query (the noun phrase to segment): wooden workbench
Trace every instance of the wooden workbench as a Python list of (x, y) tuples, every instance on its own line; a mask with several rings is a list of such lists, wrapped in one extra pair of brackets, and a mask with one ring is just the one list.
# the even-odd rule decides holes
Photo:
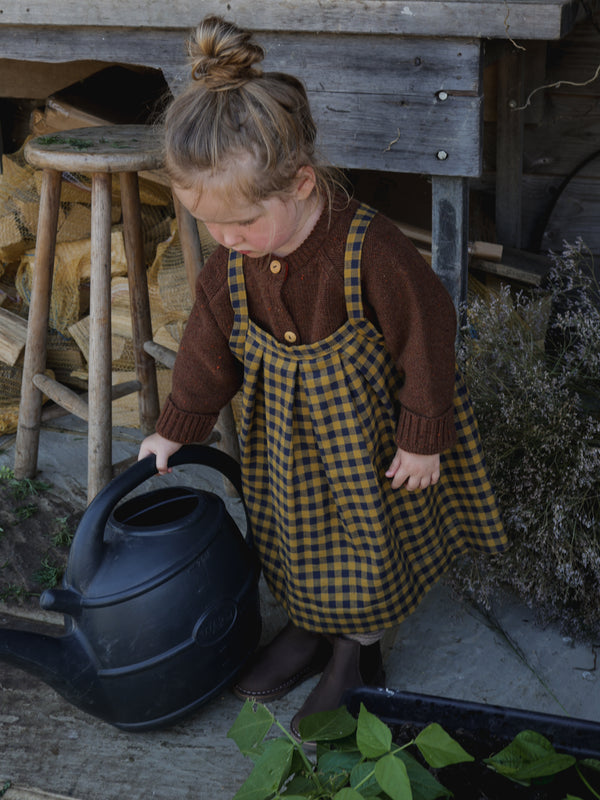
[[(498, 130), (502, 167), (499, 173), (498, 196), (514, 219), (520, 166), (514, 142), (523, 124), (517, 100), (511, 93), (524, 64), (516, 41), (563, 38), (576, 24), (579, 0), (484, 0), (477, 2), (458, 0), (196, 0), (59, 0), (6, 0), (0, 6), (0, 55), (7, 60), (53, 63), (91, 60), (159, 67), (174, 93), (186, 78), (185, 40), (189, 31), (207, 13), (218, 13), (256, 32), (267, 51), (265, 68), (289, 71), (305, 81), (320, 132), (320, 150), (339, 167), (425, 174), (432, 178), (433, 267), (447, 285), (456, 303), (465, 298), (468, 224), (468, 180), (481, 174), (484, 41), (494, 39), (504, 47), (505, 65), (498, 87), (501, 94)], [(600, 0), (590, 0), (587, 5), (596, 9)]]

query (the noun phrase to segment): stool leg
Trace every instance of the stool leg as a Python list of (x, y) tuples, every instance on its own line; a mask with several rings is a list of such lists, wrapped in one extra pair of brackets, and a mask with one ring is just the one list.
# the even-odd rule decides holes
[(90, 318), (88, 378), (89, 395), (88, 440), (88, 503), (112, 479), (112, 411), (111, 407), (112, 369), (110, 300), (111, 296), (111, 175), (106, 173), (92, 174), (91, 220)]
[(199, 234), (196, 220), (190, 213), (180, 202), (173, 192), (173, 199), (176, 216), (180, 242), (182, 249), (184, 264), (192, 298), (195, 296), (195, 290), (196, 280), (204, 264)]
[(146, 434), (153, 432), (159, 412), (159, 403), (155, 361), (144, 349), (144, 342), (152, 340), (151, 312), (148, 293), (147, 276), (144, 254), (138, 179), (137, 172), (120, 173), (121, 194), (124, 228), (124, 238), (127, 263), (135, 365), (137, 377), (141, 384), (139, 395), (140, 428)]
[(42, 400), (42, 394), (32, 383), (33, 375), (44, 372), (46, 365), (46, 351), (49, 314), (61, 185), (61, 173), (54, 170), (43, 170), (36, 248), (28, 322), (15, 453), (14, 471), (17, 479), (34, 477), (37, 467)]

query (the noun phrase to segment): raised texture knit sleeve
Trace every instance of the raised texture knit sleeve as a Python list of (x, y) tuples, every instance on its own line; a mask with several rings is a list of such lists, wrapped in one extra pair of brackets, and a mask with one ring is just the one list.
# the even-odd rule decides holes
[(399, 396), (400, 408), (396, 439), (397, 445), (406, 451), (423, 454), (440, 453), (453, 445), (456, 439), (453, 405), (455, 374), (455, 356), (456, 314), (450, 295), (434, 272), (412, 244), (390, 220), (377, 214), (368, 229), (363, 250), (363, 291), (382, 332), (388, 348), (404, 380)]
[(173, 372), (172, 389), (161, 412), (156, 429), (164, 438), (183, 443), (200, 442), (206, 438), (214, 426), (220, 411), (233, 397), (241, 385), (243, 373), (242, 366), (231, 353), (228, 344), (233, 318), (226, 278), (226, 254), (219, 249), (207, 262), (197, 282), (195, 302), (181, 341)]

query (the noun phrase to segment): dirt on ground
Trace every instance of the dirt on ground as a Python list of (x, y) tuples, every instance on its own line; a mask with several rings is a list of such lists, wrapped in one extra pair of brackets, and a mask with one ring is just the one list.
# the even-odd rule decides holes
[(41, 481), (15, 480), (11, 472), (5, 468), (0, 471), (0, 600), (12, 605), (39, 608), (39, 596), (43, 590), (60, 584), (67, 560), (69, 546), (84, 509), (73, 507), (73, 503), (66, 500), (57, 493), (50, 484)]

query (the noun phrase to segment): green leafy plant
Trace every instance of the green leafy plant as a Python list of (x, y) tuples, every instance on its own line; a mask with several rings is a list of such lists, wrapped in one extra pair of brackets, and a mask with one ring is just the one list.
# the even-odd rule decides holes
[[(596, 779), (600, 773), (600, 762), (596, 759), (584, 759), (579, 761), (570, 754), (558, 753), (547, 739), (535, 731), (526, 730), (521, 732), (502, 750), (484, 761), (491, 769), (517, 783), (528, 787), (541, 779), (549, 778), (574, 766), (578, 777), (593, 797), (600, 799), (600, 795), (592, 786), (589, 780), (585, 777), (584, 772), (596, 773)], [(569, 795), (573, 800), (575, 796)]]
[[(391, 729), (362, 705), (357, 720), (344, 707), (334, 711), (315, 714), (302, 720), (299, 728), (304, 741), (316, 745), (316, 759), (314, 763), (309, 759), (304, 750), (280, 724), (266, 707), (246, 701), (228, 736), (234, 740), (242, 753), (253, 761), (254, 766), (249, 776), (236, 794), (234, 800), (265, 800), (309, 798), (324, 800), (360, 800), (364, 798), (389, 797), (393, 800), (403, 800), (413, 797), (412, 787), (418, 787), (418, 797), (427, 800), (452, 796), (410, 752), (410, 748), (416, 749), (430, 766), (436, 768), (474, 760), (469, 754), (437, 724), (428, 725), (411, 741), (402, 745), (393, 744)], [(266, 739), (274, 723), (283, 735), (276, 738)]]
[[(433, 800), (454, 796), (431, 772), (462, 763), (467, 770), (475, 759), (437, 723), (430, 723), (408, 742), (400, 744), (394, 742), (391, 728), (361, 705), (357, 719), (343, 707), (335, 711), (318, 713), (304, 719), (300, 724), (302, 743), (296, 741), (265, 706), (246, 701), (228, 734), (236, 743), (241, 753), (254, 763), (250, 774), (235, 795), (234, 800), (394, 800)], [(591, 777), (600, 777), (600, 761), (589, 759), (578, 761), (573, 755), (558, 753), (547, 739), (537, 732), (526, 730), (519, 733), (505, 748), (481, 762), (511, 782), (526, 786), (548, 781), (560, 773), (572, 768), (574, 789), (585, 787), (592, 797), (600, 799), (600, 794), (591, 786)], [(579, 800), (576, 794), (568, 794), (565, 800)], [(309, 748), (315, 751), (314, 757), (306, 755)], [(279, 734), (270, 737), (273, 725)]]

